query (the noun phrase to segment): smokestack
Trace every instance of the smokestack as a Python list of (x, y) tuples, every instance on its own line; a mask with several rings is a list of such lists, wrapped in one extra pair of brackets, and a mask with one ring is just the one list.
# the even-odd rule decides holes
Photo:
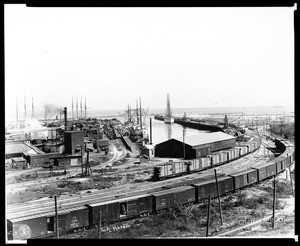
[(78, 98), (76, 94), (76, 119), (78, 119)]
[(32, 97), (32, 118), (34, 118), (34, 108), (33, 99), (33, 95)]
[(86, 118), (86, 96), (85, 98), (85, 120)]
[(152, 144), (152, 119), (150, 116), (150, 144)]
[(26, 121), (26, 96), (24, 96), (24, 117)]
[(65, 126), (65, 130), (67, 130), (67, 107), (64, 107), (64, 114)]
[(72, 97), (72, 120), (74, 120), (74, 108), (73, 99), (73, 95)]
[(80, 103), (81, 111), (81, 115), (80, 113), (82, 119), (82, 97), (81, 95)]

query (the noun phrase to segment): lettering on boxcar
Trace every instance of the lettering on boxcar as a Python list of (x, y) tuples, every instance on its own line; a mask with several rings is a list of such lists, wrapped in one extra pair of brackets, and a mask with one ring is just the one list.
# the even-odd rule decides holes
[(23, 224), (19, 226), (18, 230), (14, 232), (14, 237), (17, 238), (30, 238), (31, 236), (31, 231), (30, 227), (26, 224)]
[(79, 222), (76, 216), (73, 216), (70, 224), (70, 228), (75, 228), (79, 227)]

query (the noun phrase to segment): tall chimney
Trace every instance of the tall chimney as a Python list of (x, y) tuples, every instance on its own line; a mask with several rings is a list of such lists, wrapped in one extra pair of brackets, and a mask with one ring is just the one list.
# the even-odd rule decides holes
[(152, 119), (150, 116), (150, 144), (152, 144)]
[(85, 98), (85, 120), (86, 118), (86, 96)]
[(78, 98), (76, 94), (76, 119), (78, 119)]
[(74, 120), (74, 108), (73, 99), (73, 95), (72, 97), (72, 120)]
[(32, 97), (32, 118), (34, 118), (34, 108), (33, 99), (33, 95)]
[(67, 130), (67, 107), (64, 107), (64, 114), (65, 126), (65, 130)]
[(82, 95), (80, 101), (81, 113), (81, 119), (82, 117)]

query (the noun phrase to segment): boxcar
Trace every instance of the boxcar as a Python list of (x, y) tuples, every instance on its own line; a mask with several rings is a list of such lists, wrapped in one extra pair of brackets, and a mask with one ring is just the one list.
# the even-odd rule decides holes
[(190, 185), (194, 187), (195, 187), (195, 194), (197, 201), (200, 201), (208, 198), (209, 195), (211, 195), (211, 197), (215, 197), (217, 194), (216, 189), (216, 185), (214, 181), (212, 180), (208, 181), (194, 184)]
[(23, 239), (42, 237), (47, 235), (47, 217), (39, 215), (34, 215), (32, 216), (28, 216), (19, 218), (9, 219), (7, 221), (7, 228), (8, 240), (25, 240)]
[(172, 189), (167, 189), (169, 190), (165, 190), (152, 193), (153, 199), (153, 209), (154, 211), (158, 211), (162, 209), (166, 209), (172, 207), (173, 205), (173, 193), (169, 191)]
[(268, 162), (266, 166), (267, 172), (267, 177), (270, 177), (275, 175), (276, 173), (276, 162), (272, 161), (274, 162)]
[(252, 169), (256, 170), (258, 178), (258, 181), (261, 181), (267, 178), (267, 174), (266, 167), (264, 166), (253, 166)]
[(276, 172), (277, 174), (283, 171), (284, 169), (285, 171), (286, 166), (285, 168), (286, 164), (286, 160), (285, 157), (280, 157), (276, 158)]
[(233, 178), (231, 177), (220, 177), (222, 178), (218, 178), (218, 183), (219, 191), (220, 195), (227, 194), (225, 193), (232, 192), (234, 189)]
[[(15, 240), (21, 239), (36, 238), (41, 237), (49, 235), (54, 234), (55, 222), (55, 211), (51, 212), (47, 212), (33, 215), (10, 219), (7, 220), (8, 224), (8, 238)], [(88, 210), (84, 205), (79, 207), (73, 208), (68, 209), (58, 210), (58, 219), (59, 233), (64, 233), (72, 230), (78, 228), (85, 227), (89, 225), (88, 216)]]
[(90, 225), (93, 225), (99, 223), (99, 214), (101, 210), (101, 218), (103, 222), (112, 222), (120, 219), (138, 216), (138, 215), (146, 213), (152, 213), (152, 198), (150, 194), (145, 194), (136, 196), (123, 198), (114, 200), (91, 204), (87, 204), (89, 211), (89, 221)]
[(234, 188), (234, 190), (236, 190), (244, 187), (248, 185), (249, 183), (248, 176), (249, 170), (245, 170), (247, 171), (243, 171), (235, 173), (228, 175), (229, 176), (233, 178)]
[(170, 208), (176, 205), (182, 205), (187, 203), (191, 203), (195, 202), (195, 188), (190, 186), (181, 186), (183, 187), (179, 187), (165, 190), (152, 193), (153, 199), (153, 209), (154, 211), (158, 211), (162, 209), (165, 209)]
[(173, 189), (172, 190), (172, 191), (174, 195), (174, 205), (181, 205), (189, 203), (194, 203), (196, 199), (195, 198), (195, 187), (189, 186), (184, 186), (180, 187), (177, 188)]

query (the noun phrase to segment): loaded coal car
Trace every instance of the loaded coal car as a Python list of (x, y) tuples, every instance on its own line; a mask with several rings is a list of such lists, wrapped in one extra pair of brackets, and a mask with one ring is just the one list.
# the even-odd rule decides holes
[[(51, 212), (48, 212), (31, 215), (26, 215), (22, 217), (8, 218), (7, 220), (7, 224), (8, 240), (22, 240), (32, 238), (38, 238), (48, 236), (54, 234), (55, 222), (55, 211)], [(63, 233), (71, 231), (78, 228), (86, 227), (89, 225), (88, 216), (88, 209), (84, 206), (74, 207), (76, 208), (64, 209), (60, 209), (58, 212), (58, 221), (59, 233)]]
[(181, 187), (180, 187), (169, 189), (164, 190), (152, 193), (153, 199), (153, 212), (160, 212), (160, 211), (168, 209), (177, 205), (182, 205), (195, 202), (195, 188), (190, 186), (183, 186)]
[(153, 197), (148, 194), (144, 194), (144, 195), (122, 198), (109, 201), (94, 203), (86, 204), (89, 210), (89, 220), (90, 226), (94, 225), (99, 223), (99, 216), (101, 211), (101, 218), (104, 223), (113, 222), (122, 219), (134, 217), (152, 212), (152, 203)]

